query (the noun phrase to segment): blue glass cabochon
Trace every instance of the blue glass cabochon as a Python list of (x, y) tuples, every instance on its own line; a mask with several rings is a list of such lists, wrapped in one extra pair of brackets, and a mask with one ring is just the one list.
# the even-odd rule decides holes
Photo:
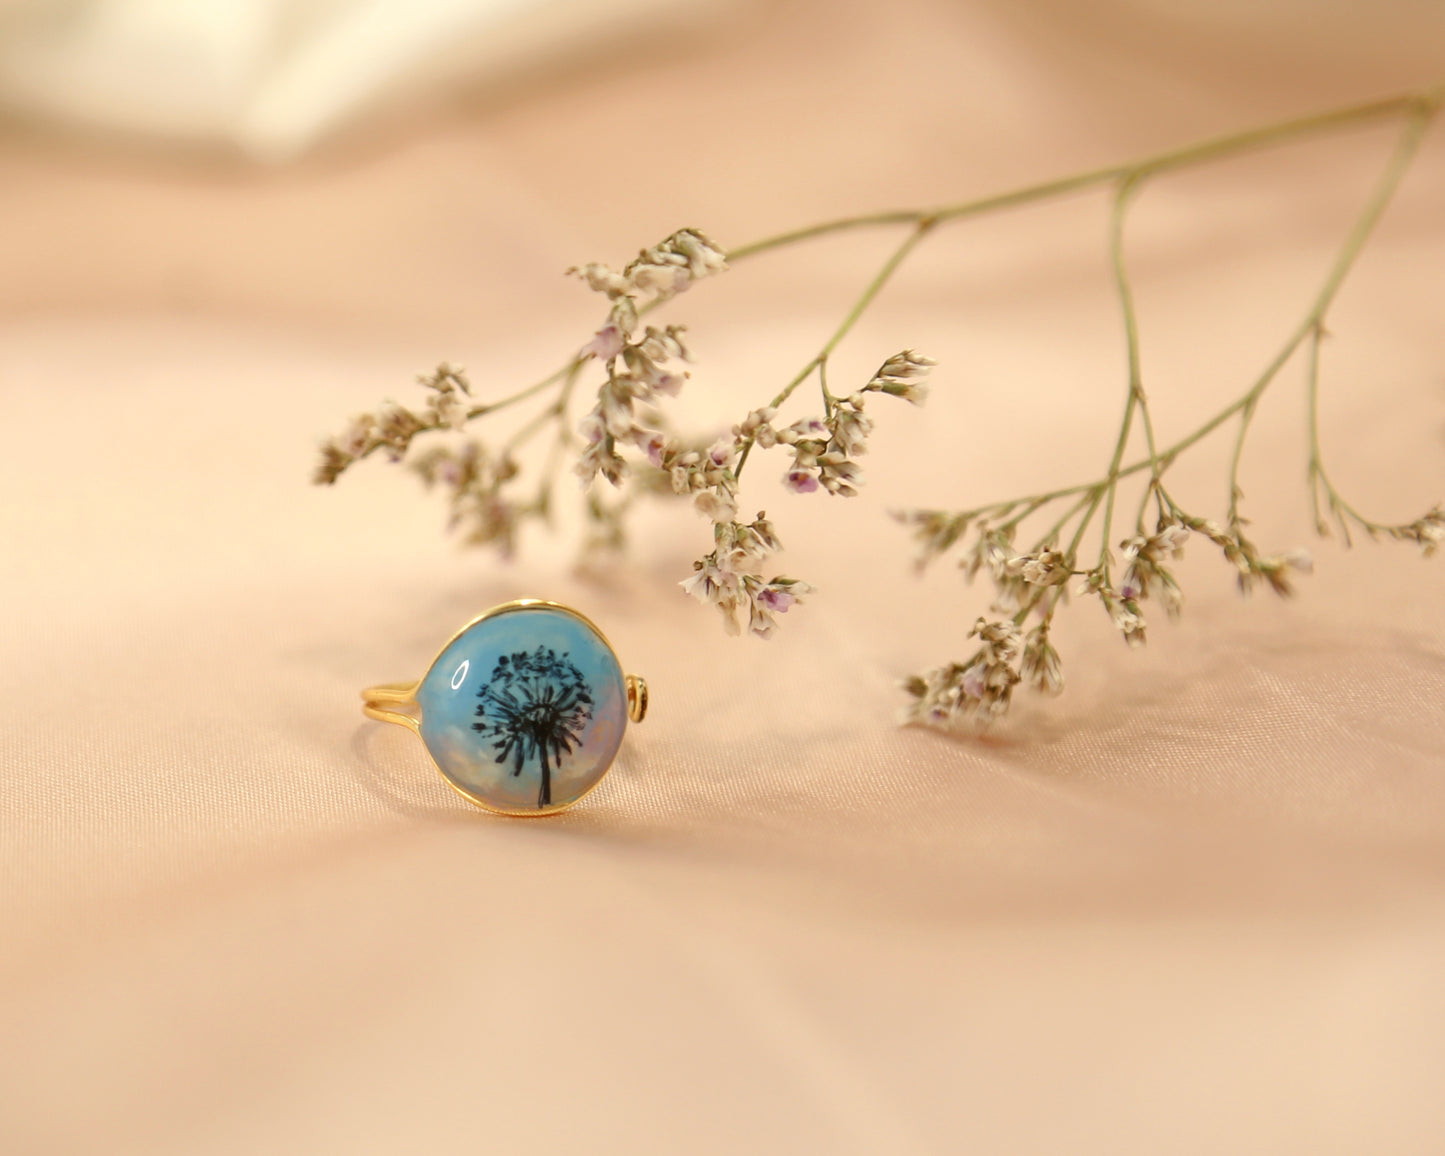
[(628, 719), (623, 673), (610, 647), (590, 624), (564, 610), (541, 606), (510, 609), (473, 624), (447, 646), (423, 679), (415, 696), (421, 707), (421, 736), (444, 775), (468, 794), (497, 810), (533, 814), (569, 805), (596, 784), (616, 757)]

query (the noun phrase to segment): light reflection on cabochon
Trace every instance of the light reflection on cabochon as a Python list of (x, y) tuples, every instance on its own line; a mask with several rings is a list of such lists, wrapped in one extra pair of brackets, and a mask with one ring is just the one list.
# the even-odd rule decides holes
[(590, 625), (566, 611), (547, 607), (527, 607), (503, 612), (470, 626), (442, 652), (416, 692), (422, 715), (420, 735), (445, 776), (467, 793), (494, 809), (519, 813), (544, 813), (570, 804), (597, 783), (616, 756), (626, 725), (626, 695), (622, 672), (611, 649)]

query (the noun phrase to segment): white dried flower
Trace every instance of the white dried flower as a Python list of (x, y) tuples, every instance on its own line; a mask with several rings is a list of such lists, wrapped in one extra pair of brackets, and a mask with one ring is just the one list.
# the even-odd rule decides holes
[(967, 515), (960, 515), (938, 510), (894, 511), (891, 516), (896, 520), (913, 527), (913, 536), (920, 545), (920, 553), (914, 562), (920, 571), (935, 557), (945, 552), (967, 533), (972, 519)]
[(819, 484), (828, 492), (837, 496), (846, 497), (856, 496), (858, 491), (857, 487), (862, 484), (863, 474), (860, 468), (841, 454), (829, 452), (819, 456), (817, 460)]
[(691, 596), (708, 603), (715, 603), (729, 591), (737, 588), (738, 576), (732, 571), (719, 566), (715, 554), (709, 554), (703, 559), (694, 564), (694, 575), (680, 583), (685, 592)]
[(689, 362), (693, 360), (684, 338), (685, 326), (679, 325), (670, 325), (662, 329), (649, 326), (645, 331), (644, 336), (637, 346), (640, 353), (653, 361), (664, 362), (675, 358)]
[(1006, 529), (993, 529), (985, 523), (979, 523), (973, 545), (965, 552), (960, 564), (964, 570), (966, 579), (971, 583), (980, 570), (986, 570), (996, 583), (1006, 579), (1017, 555), (1012, 551), (1013, 526)]
[(737, 616), (739, 605), (744, 598), (740, 575), (719, 565), (715, 554), (710, 554), (694, 564), (694, 575), (679, 584), (686, 593), (704, 603), (716, 606), (720, 611), (726, 632), (732, 635), (740, 634), (740, 628)]
[(443, 393), (456, 391), (468, 395), (472, 392), (464, 367), (451, 365), (447, 362), (441, 362), (431, 374), (418, 374), (416, 380), (421, 386)]
[(1024, 647), (1020, 670), (1021, 679), (1036, 691), (1053, 696), (1060, 694), (1064, 688), (1060, 657), (1049, 641), (1048, 628), (1044, 623), (1030, 632)]
[(590, 484), (599, 472), (615, 486), (620, 486), (626, 462), (616, 453), (614, 436), (610, 433), (601, 415), (595, 410), (580, 423), (579, 430), (584, 440), (584, 447), (574, 468), (584, 487)]
[(733, 435), (740, 441), (751, 441), (763, 449), (770, 449), (779, 442), (777, 433), (770, 424), (777, 411), (775, 407), (768, 406), (750, 411), (741, 423), (733, 427)]
[(927, 387), (924, 382), (936, 362), (911, 350), (906, 350), (889, 358), (865, 387), (865, 390), (883, 392), (917, 405), (923, 404), (927, 396)]
[(817, 442), (819, 450), (829, 437), (829, 428), (822, 420), (814, 418), (798, 420), (776, 433), (777, 441), (785, 445), (796, 446), (802, 443)]
[(1005, 571), (1012, 572), (1016, 566), (1018, 574), (1028, 584), (1038, 586), (1058, 585), (1066, 581), (1073, 574), (1067, 558), (1061, 551), (1045, 549), (1036, 553), (1006, 560)]
[(1120, 631), (1129, 647), (1136, 648), (1146, 644), (1146, 622), (1132, 601), (1126, 601), (1115, 592), (1100, 588), (1099, 595), (1114, 625)]
[(625, 276), (600, 263), (587, 263), (570, 268), (565, 273), (570, 276), (576, 276), (584, 280), (592, 291), (603, 293), (610, 298), (616, 298), (631, 291), (631, 285)]
[(432, 402), (431, 409), (436, 425), (460, 431), (467, 424), (470, 410), (458, 392), (443, 392), (436, 395)]
[(1189, 527), (1178, 521), (1170, 520), (1161, 523), (1155, 534), (1148, 536), (1137, 535), (1121, 542), (1122, 555), (1127, 564), (1118, 589), (1119, 597), (1130, 602), (1152, 597), (1157, 598), (1171, 617), (1177, 616), (1182, 606), (1182, 592), (1172, 574), (1162, 563), (1168, 560), (1180, 558), (1190, 533)]
[(735, 498), (730, 494), (721, 490), (704, 490), (695, 495), (694, 506), (698, 511), (716, 523), (730, 523), (737, 516), (737, 506)]
[(593, 357), (605, 363), (615, 359), (623, 350), (625, 336), (620, 326), (614, 322), (610, 322), (601, 328), (579, 353), (579, 357), (584, 358)]
[(375, 418), (369, 414), (363, 414), (354, 419), (336, 441), (337, 448), (350, 457), (358, 457), (370, 446), (375, 435)]
[(866, 440), (873, 430), (873, 423), (870, 417), (863, 412), (863, 396), (856, 393), (852, 398), (837, 403), (833, 408), (832, 414), (826, 424), (830, 435), (828, 450), (847, 458), (857, 457), (867, 452)]
[(400, 461), (408, 448), (412, 437), (426, 427), (427, 422), (396, 402), (387, 400), (377, 414), (373, 436), (375, 443), (386, 447), (389, 455), (393, 461)]
[(600, 387), (598, 395), (598, 404), (595, 412), (600, 418), (608, 433), (614, 438), (626, 438), (634, 428), (632, 382), (620, 376), (609, 380)]
[(662, 469), (667, 453), (676, 451), (675, 443), (660, 431), (636, 427), (631, 432), (630, 441), (643, 452), (652, 466)]
[(700, 230), (683, 228), (655, 246), (641, 251), (638, 257), (623, 270), (623, 276), (634, 293), (655, 294), (659, 299), (672, 296), (687, 289), (693, 281), (727, 270), (725, 253)]
[(1423, 557), (1431, 558), (1445, 540), (1445, 508), (1437, 504), (1426, 514), (1414, 522), (1394, 529), (1390, 531), (1392, 536), (1402, 540), (1414, 541), (1420, 546)]
[(746, 586), (750, 595), (749, 616), (749, 631), (755, 636), (766, 639), (771, 637), (777, 626), (775, 615), (786, 613), (793, 606), (800, 603), (805, 596), (814, 592), (814, 587), (802, 581), (783, 577), (775, 577), (761, 587), (751, 583)]

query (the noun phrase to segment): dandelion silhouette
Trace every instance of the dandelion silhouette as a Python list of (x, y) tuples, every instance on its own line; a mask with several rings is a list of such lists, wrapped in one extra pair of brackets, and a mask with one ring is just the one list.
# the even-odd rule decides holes
[(563, 752), (571, 752), (580, 741), (583, 729), (592, 716), (592, 699), (589, 686), (565, 653), (559, 655), (550, 647), (540, 646), (533, 652), (521, 651), (500, 657), (486, 686), (477, 695), (482, 700), (475, 713), (483, 720), (472, 724), (474, 730), (493, 740), (497, 763), (513, 762), (512, 774), (517, 777), (532, 759), (540, 761), (539, 809), (551, 804), (551, 771), (559, 767)]

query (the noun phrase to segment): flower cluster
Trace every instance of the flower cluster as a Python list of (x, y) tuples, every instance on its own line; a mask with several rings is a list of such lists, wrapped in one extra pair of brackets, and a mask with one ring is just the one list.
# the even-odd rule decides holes
[(867, 440), (873, 429), (873, 420), (864, 410), (867, 392), (881, 392), (921, 405), (927, 396), (925, 380), (935, 362), (908, 349), (889, 358), (863, 388), (842, 399), (824, 392), (827, 411), (825, 418), (804, 418), (778, 430), (772, 423), (777, 411), (775, 405), (752, 411), (733, 431), (740, 447), (755, 445), (764, 450), (780, 444), (790, 448), (793, 459), (783, 478), (784, 484), (795, 493), (811, 493), (820, 489), (842, 498), (856, 496), (864, 475), (854, 459), (868, 452)]
[(890, 357), (881, 367), (865, 387), (865, 391), (882, 392), (917, 405), (923, 404), (927, 396), (926, 378), (937, 363), (932, 359), (918, 354), (910, 349)]
[[(680, 229), (619, 270), (595, 262), (567, 270), (609, 301), (605, 322), (560, 371), (534, 386), (487, 404), (469, 405), (471, 388), (462, 370), (446, 365), (419, 379), (429, 398), (416, 412), (390, 402), (376, 414), (364, 415), (324, 448), (316, 480), (330, 483), (354, 461), (380, 449), (395, 462), (407, 457), (418, 434), (464, 428), (472, 420), (555, 388), (555, 398), (495, 451), (475, 439), (429, 447), (409, 462), (426, 485), (447, 493), (451, 527), (470, 545), (491, 544), (506, 558), (516, 550), (519, 527), (527, 518), (549, 518), (552, 480), (563, 449), (575, 447), (574, 469), (585, 490), (585, 528), (580, 568), (599, 575), (626, 544), (625, 517), (639, 497), (686, 497), (711, 526), (714, 548), (681, 584), (688, 593), (719, 610), (728, 631), (768, 638), (782, 615), (812, 592), (812, 585), (786, 576), (764, 577), (763, 564), (779, 547), (776, 532), (762, 513), (750, 523), (739, 520), (739, 479), (749, 451), (786, 445), (793, 458), (785, 480), (790, 489), (853, 496), (863, 478), (855, 460), (866, 452), (874, 420), (865, 410), (866, 395), (879, 392), (921, 405), (933, 361), (908, 349), (887, 359), (863, 387), (845, 398), (828, 392), (825, 374), (826, 353), (820, 355), (767, 406), (754, 410), (726, 436), (713, 440), (680, 437), (671, 431), (662, 403), (682, 390), (692, 358), (682, 324), (642, 325), (645, 312), (728, 267), (723, 250), (697, 229)], [(521, 470), (517, 448), (550, 424), (557, 434), (540, 489), (527, 501), (512, 496)], [(775, 427), (779, 406), (814, 372), (822, 389), (825, 415)], [(581, 446), (570, 435), (569, 403), (575, 383), (590, 364), (604, 369), (594, 402), (580, 422)], [(594, 484), (599, 474), (623, 492), (613, 500)]]
[(471, 387), (462, 368), (443, 362), (432, 374), (418, 375), (417, 382), (430, 392), (421, 412), (415, 412), (392, 401), (385, 402), (376, 413), (367, 413), (357, 416), (340, 435), (323, 442), (321, 449), (321, 459), (313, 475), (313, 482), (331, 485), (354, 462), (382, 449), (394, 461), (400, 461), (418, 433), (439, 429), (461, 429), (473, 412), (462, 397), (471, 395)]
[(597, 262), (568, 270), (611, 301), (607, 321), (579, 353), (579, 361), (594, 359), (607, 368), (607, 380), (600, 386), (596, 404), (580, 424), (584, 447), (575, 468), (585, 487), (599, 474), (616, 486), (621, 485), (626, 464), (618, 448), (630, 445), (642, 451), (657, 465), (667, 440), (645, 409), (660, 396), (676, 397), (689, 375), (674, 364), (691, 361), (682, 326), (647, 327), (637, 334), (641, 309), (676, 295), (696, 280), (727, 269), (724, 252), (697, 229), (683, 229), (643, 252), (620, 272)]
[(605, 357), (609, 375), (598, 391), (597, 402), (579, 426), (585, 444), (574, 469), (585, 487), (600, 473), (615, 486), (620, 486), (626, 466), (618, 448), (629, 445), (638, 448), (656, 465), (667, 439), (653, 406), (659, 395), (677, 396), (688, 374), (667, 367), (672, 360), (691, 361), (691, 355), (684, 341), (684, 327), (676, 324), (660, 329), (649, 326), (636, 340), (609, 323), (583, 351), (584, 356)]
[(1101, 569), (1089, 572), (1080, 593), (1091, 593), (1097, 596), (1113, 624), (1129, 647), (1136, 648), (1146, 644), (1147, 623), (1139, 607), (1137, 599), (1124, 597), (1108, 584), (1106, 572)]
[(919, 548), (914, 560), (915, 569), (921, 572), (932, 561), (952, 548), (968, 532), (974, 517), (969, 513), (956, 513), (932, 509), (892, 511), (890, 516), (897, 521), (912, 528), (912, 534)]
[(533, 505), (520, 505), (503, 494), (503, 487), (520, 473), (517, 463), (509, 456), (493, 457), (481, 442), (469, 438), (458, 447), (436, 446), (419, 455), (410, 466), (429, 488), (435, 486), (448, 491), (449, 512), (448, 529), (460, 532), (468, 545), (493, 545), (505, 559), (515, 555), (518, 525), (525, 516), (541, 512)]
[(684, 447), (673, 439), (666, 439), (656, 451), (649, 454), (650, 463), (664, 471), (670, 482), (672, 493), (683, 496), (692, 495), (695, 509), (716, 524), (732, 523), (737, 514), (737, 480), (733, 469), (739, 453), (736, 441), (729, 439), (720, 439), (704, 450)]
[[(1062, 659), (1049, 640), (1053, 616), (1067, 596), (1069, 580), (1079, 574), (1072, 551), (1058, 547), (1054, 530), (1025, 554), (1013, 546), (1022, 515), (1010, 517), (1019, 503), (1005, 503), (984, 510), (953, 513), (931, 509), (894, 515), (911, 528), (922, 546), (921, 565), (964, 541), (959, 562), (967, 581), (986, 574), (993, 586), (992, 612), (1007, 617), (994, 623), (980, 619), (973, 632), (987, 643), (969, 662), (938, 667), (903, 683), (914, 700), (906, 710), (907, 721), (950, 728), (965, 722), (976, 728), (989, 726), (1009, 708), (1012, 685), (1021, 681), (1039, 693), (1055, 695), (1063, 691)], [(1169, 564), (1180, 558), (1191, 533), (1200, 533), (1215, 543), (1234, 568), (1244, 591), (1263, 581), (1281, 595), (1290, 593), (1289, 575), (1309, 569), (1309, 558), (1302, 550), (1276, 556), (1262, 555), (1236, 526), (1232, 533), (1210, 521), (1188, 515), (1161, 494), (1161, 514), (1153, 534), (1141, 530), (1119, 543), (1123, 570), (1117, 586), (1110, 579), (1111, 558), (1105, 553), (1096, 567), (1083, 573), (1078, 593), (1096, 597), (1129, 647), (1145, 645), (1148, 626), (1140, 604), (1153, 599), (1173, 618), (1180, 612), (1184, 597)], [(1021, 639), (1018, 634), (1032, 614), (1038, 621)], [(1038, 506), (1025, 504), (1024, 515)]]
[(1412, 541), (1420, 546), (1423, 557), (1431, 558), (1445, 539), (1445, 508), (1438, 504), (1426, 514), (1412, 523), (1388, 528), (1386, 532), (1397, 540)]
[[(1019, 626), (1009, 619), (989, 621), (979, 617), (969, 635), (980, 639), (980, 647), (966, 663), (952, 663), (904, 680), (901, 687), (914, 699), (904, 710), (904, 722), (919, 722), (946, 729), (968, 724), (984, 728), (1009, 710), (1014, 686), (1024, 677), (1019, 668), (1024, 652)], [(1030, 655), (1031, 675), (1036, 681), (1043, 677), (1035, 668), (1048, 663), (1036, 645)], [(1053, 662), (1049, 676), (1061, 684), (1056, 654), (1048, 647)]]
[(1182, 558), (1184, 545), (1190, 534), (1189, 528), (1177, 521), (1165, 520), (1154, 535), (1136, 535), (1120, 543), (1126, 568), (1118, 589), (1119, 597), (1126, 602), (1136, 602), (1142, 599), (1156, 598), (1170, 617), (1177, 617), (1182, 607), (1182, 593), (1171, 572), (1162, 563)]
[(863, 396), (856, 393), (849, 398), (836, 402), (827, 420), (803, 419), (777, 432), (776, 442), (789, 446), (793, 455), (792, 463), (784, 476), (784, 484), (795, 493), (815, 492), (821, 486), (827, 493), (844, 497), (856, 496), (863, 472), (852, 459), (867, 452), (866, 439), (872, 430), (872, 419), (863, 412)]
[(680, 583), (684, 591), (705, 604), (716, 606), (720, 611), (726, 631), (734, 636), (742, 631), (740, 617), (746, 617), (748, 631), (759, 638), (770, 638), (777, 625), (775, 615), (784, 613), (814, 591), (812, 585), (780, 575), (764, 581), (760, 570), (766, 558), (782, 548), (775, 531), (765, 512), (760, 511), (753, 522), (746, 524), (734, 521), (715, 524), (715, 550), (694, 564), (694, 575)]
[(1049, 642), (1049, 625), (1046, 621), (1030, 631), (1026, 638), (1020, 667), (1021, 679), (1037, 692), (1054, 696), (1063, 692), (1063, 680), (1060, 656)]
[(684, 291), (695, 281), (726, 270), (726, 253), (701, 231), (693, 228), (685, 228), (675, 232), (658, 244), (640, 251), (638, 256), (620, 272), (600, 263), (590, 263), (569, 269), (568, 273), (583, 278), (594, 291), (604, 293), (615, 302), (630, 300), (634, 308), (640, 297), (666, 299)]
[(1262, 555), (1253, 542), (1244, 535), (1241, 524), (1237, 522), (1228, 531), (1211, 520), (1181, 514), (1180, 519), (1185, 527), (1206, 537), (1220, 549), (1226, 560), (1235, 567), (1239, 589), (1244, 594), (1251, 594), (1256, 584), (1265, 583), (1277, 596), (1288, 597), (1294, 593), (1293, 575), (1313, 573), (1313, 560), (1308, 551), (1298, 549), (1277, 555)]

